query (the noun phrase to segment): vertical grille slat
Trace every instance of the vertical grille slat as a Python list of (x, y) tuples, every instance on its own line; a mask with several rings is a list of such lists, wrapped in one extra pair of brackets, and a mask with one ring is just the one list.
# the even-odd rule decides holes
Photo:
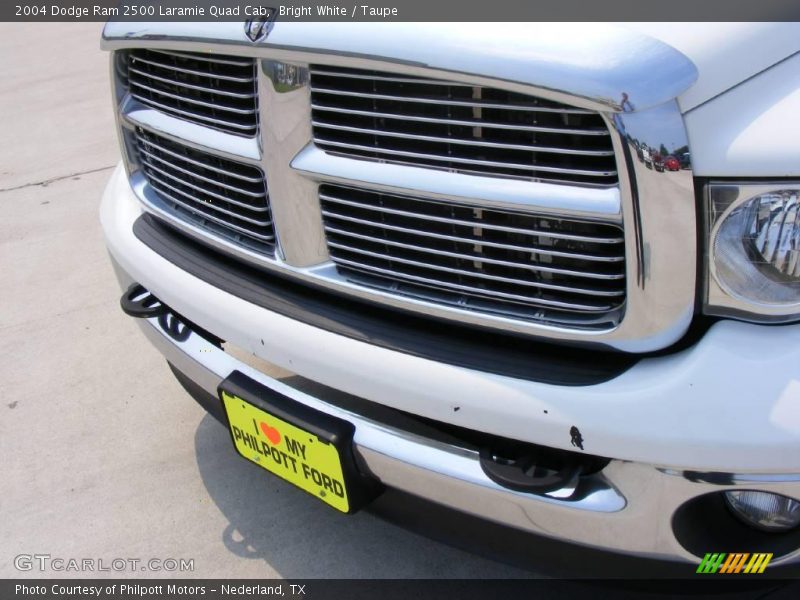
[(128, 52), (127, 63), (127, 73), (131, 96), (143, 104), (185, 120), (194, 122), (229, 133), (244, 136), (255, 136), (258, 128), (258, 112), (256, 63), (254, 59), (195, 53), (147, 49), (133, 49)]
[(602, 117), (595, 112), (523, 94), (487, 87), (364, 70), (312, 65), (310, 77), (314, 142), (323, 150), (348, 156), (460, 172), (567, 184), (609, 187), (619, 183), (610, 133)]
[(578, 327), (600, 327), (619, 322), (626, 296), (624, 236), (619, 226), (462, 204), (329, 184), (320, 187), (320, 197), (329, 252), (340, 273), (354, 282), (400, 295), (420, 298), (465, 309)]
[(178, 218), (210, 230), (267, 254), (273, 254), (275, 237), (264, 173), (256, 167), (215, 156), (137, 127), (134, 135), (140, 168), (152, 189)]

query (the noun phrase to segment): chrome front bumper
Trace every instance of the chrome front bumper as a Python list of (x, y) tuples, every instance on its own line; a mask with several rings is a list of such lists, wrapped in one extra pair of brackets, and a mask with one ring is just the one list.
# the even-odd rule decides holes
[[(692, 561), (707, 551), (762, 551), (757, 548), (694, 548), (690, 553), (676, 538), (673, 525), (678, 510), (697, 497), (729, 489), (753, 489), (776, 492), (800, 499), (800, 469), (796, 450), (800, 425), (797, 421), (799, 326), (767, 327), (731, 322), (718, 322), (692, 348), (672, 355), (644, 359), (623, 374), (601, 385), (559, 386), (501, 376), (416, 357), (337, 334), (267, 310), (192, 276), (149, 248), (133, 234), (133, 225), (143, 212), (122, 170), (117, 171), (108, 186), (101, 210), (106, 240), (123, 289), (138, 281), (178, 313), (239, 349), (309, 380), (385, 407), (456, 426), (563, 450), (571, 450), (568, 431), (577, 422), (587, 441), (587, 453), (613, 459), (598, 476), (584, 477), (578, 490), (559, 490), (545, 496), (520, 493), (500, 487), (483, 474), (477, 454), (347, 413), (323, 398), (301, 393), (254, 369), (194, 333), (179, 342), (166, 335), (155, 322), (139, 320), (144, 332), (171, 363), (215, 398), (218, 383), (235, 370), (316, 409), (351, 420), (356, 425), (355, 448), (366, 467), (386, 484), (455, 509), (526, 531), (599, 548), (648, 557)], [(772, 563), (796, 561), (800, 556), (797, 542)]]
[[(677, 509), (692, 498), (724, 489), (752, 487), (797, 496), (800, 488), (800, 476), (761, 475), (755, 476), (685, 473), (634, 462), (613, 460), (601, 473), (582, 478), (577, 488), (560, 490), (544, 495), (520, 493), (501, 487), (489, 479), (481, 469), (477, 452), (446, 444), (373, 421), (300, 391), (249, 366), (195, 332), (178, 341), (163, 331), (157, 318), (137, 320), (145, 335), (173, 366), (211, 395), (216, 396), (219, 383), (234, 371), (240, 371), (264, 385), (299, 402), (331, 415), (346, 419), (355, 425), (355, 452), (369, 471), (385, 484), (457, 510), (524, 531), (598, 548), (652, 558), (696, 562), (698, 558), (683, 548), (674, 535), (671, 522)], [(773, 564), (793, 562), (800, 556), (799, 550), (772, 560)]]

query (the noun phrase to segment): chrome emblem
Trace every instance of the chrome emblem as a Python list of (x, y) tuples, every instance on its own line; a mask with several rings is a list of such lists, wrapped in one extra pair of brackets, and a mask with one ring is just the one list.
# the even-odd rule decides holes
[(258, 10), (258, 16), (255, 16), (245, 21), (245, 32), (248, 38), (253, 42), (257, 42), (267, 37), (271, 29), (276, 11), (271, 8), (263, 7)]

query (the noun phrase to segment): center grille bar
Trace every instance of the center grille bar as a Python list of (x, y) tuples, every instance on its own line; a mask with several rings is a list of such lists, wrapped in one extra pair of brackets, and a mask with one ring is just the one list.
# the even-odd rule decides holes
[(625, 257), (623, 231), (616, 226), (458, 204), (332, 185), (322, 185), (320, 195), (330, 257), (344, 276), (360, 284), (383, 289), (395, 294), (417, 297), (466, 309), (574, 326), (597, 327), (618, 323), (625, 301)]
[(584, 185), (611, 186), (618, 182), (615, 159), (608, 128), (598, 113), (531, 96), (486, 87), (378, 72), (323, 66), (311, 66), (312, 119), (315, 143), (324, 150), (345, 155), (464, 172)]
[(131, 96), (143, 104), (180, 118), (237, 135), (255, 136), (258, 124), (256, 74), (255, 60), (250, 58), (148, 49), (134, 49), (129, 52), (127, 66), (128, 83)]
[(212, 155), (152, 133), (138, 127), (134, 134), (139, 164), (150, 186), (175, 216), (268, 254), (273, 252), (275, 237), (264, 173), (258, 168)]

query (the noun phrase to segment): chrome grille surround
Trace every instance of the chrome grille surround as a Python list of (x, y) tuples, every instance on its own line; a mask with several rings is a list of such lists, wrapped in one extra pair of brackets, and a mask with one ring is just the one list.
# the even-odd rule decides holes
[(238, 135), (256, 136), (258, 124), (256, 65), (254, 59), (217, 54), (213, 55), (190, 52), (179, 52), (148, 48), (141, 48), (128, 51), (126, 69), (130, 95), (143, 104), (189, 121)]
[[(240, 23), (215, 24), (153, 23), (135, 33), (121, 24), (107, 23), (103, 45), (118, 57), (134, 47), (183, 52), (209, 52), (257, 59), (259, 135), (253, 139), (193, 123), (150, 107), (130, 96), (115, 59), (111, 64), (124, 152), (133, 190), (147, 210), (202, 242), (263, 269), (368, 301), (449, 321), (564, 342), (641, 352), (664, 348), (681, 337), (691, 321), (695, 304), (696, 232), (695, 199), (691, 190), (671, 187), (667, 179), (637, 162), (630, 135), (669, 131), (673, 141), (685, 139), (683, 121), (674, 98), (697, 78), (694, 66), (674, 49), (641, 34), (610, 25), (526, 24), (515, 37), (488, 24), (437, 24), (428, 32), (425, 24), (393, 24), (384, 30), (359, 28), (357, 24), (275, 23), (267, 45), (253, 45), (245, 36)], [(457, 205), (466, 205), (573, 222), (587, 222), (620, 228), (624, 237), (625, 302), (616, 322), (590, 326), (554, 320), (549, 316), (469, 310), (430, 298), (404, 295), (360, 282), (337, 269), (327, 243), (318, 189), (327, 184)], [(324, 151), (314, 144), (310, 82), (310, 65), (370, 71), (498, 89), (596, 112), (610, 132), (619, 183), (609, 186), (568, 184), (373, 160)], [(137, 126), (202, 151), (263, 169), (267, 177), (276, 238), (273, 257), (164, 210), (136, 162), (135, 150), (126, 141)], [(501, 35), (505, 43), (486, 55), (475, 40)], [(608, 60), (594, 62), (591, 72), (582, 70), (587, 50)], [(654, 71), (666, 74), (658, 85), (644, 84), (643, 74)], [(623, 90), (637, 108), (629, 114), (618, 102)], [(429, 33), (426, 45), (407, 44), (408, 38)], [(571, 35), (573, 27), (584, 28), (578, 39)]]
[(617, 185), (618, 178), (610, 133), (598, 112), (496, 88), (381, 72), (313, 65), (309, 68), (314, 142), (327, 151), (360, 158), (420, 165), (432, 168), (553, 182), (603, 186)]

